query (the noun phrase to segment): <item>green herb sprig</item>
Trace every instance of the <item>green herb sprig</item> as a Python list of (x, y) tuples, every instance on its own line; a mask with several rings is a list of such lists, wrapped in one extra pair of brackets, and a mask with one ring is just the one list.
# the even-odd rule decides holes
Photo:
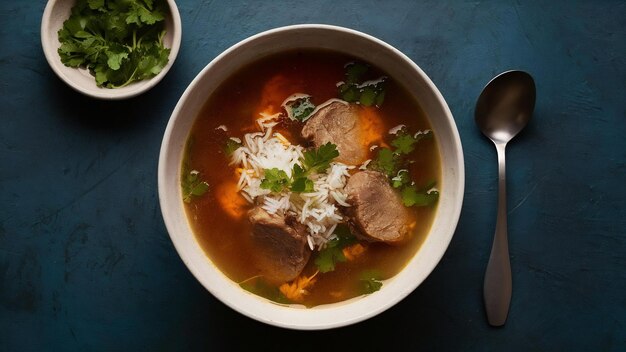
[(393, 150), (388, 148), (380, 148), (376, 158), (369, 164), (369, 168), (379, 171), (387, 175), (391, 181), (391, 185), (395, 188), (400, 189), (403, 204), (408, 207), (415, 206), (419, 207), (432, 205), (437, 202), (439, 195), (438, 191), (432, 190), (435, 185), (434, 181), (428, 183), (426, 186), (418, 188), (412, 181), (408, 169), (408, 165), (411, 161), (406, 158), (415, 149), (415, 145), (421, 140), (428, 138), (432, 138), (432, 131), (411, 135), (403, 128), (391, 142), (391, 146), (395, 147)]
[(208, 183), (199, 179), (199, 171), (193, 170), (185, 173), (181, 183), (183, 194), (183, 202), (190, 203), (193, 197), (198, 197), (204, 195), (208, 191), (209, 187)]
[(286, 189), (290, 190), (297, 193), (306, 193), (314, 191), (314, 183), (309, 177), (311, 174), (324, 172), (329, 167), (331, 162), (340, 155), (335, 145), (329, 142), (316, 149), (313, 149), (303, 152), (303, 158), (299, 160), (302, 165), (294, 164), (290, 178), (286, 172), (277, 168), (267, 169), (264, 170), (265, 176), (260, 185), (261, 189), (267, 189), (273, 192), (279, 193)]
[(369, 68), (367, 65), (357, 62), (346, 65), (346, 81), (338, 86), (338, 93), (342, 100), (353, 103), (358, 103), (365, 106), (375, 106), (379, 107), (383, 104), (385, 96), (385, 87), (386, 77), (382, 77), (368, 84), (364, 84), (362, 81), (364, 75), (368, 72)]
[(320, 272), (323, 273), (334, 271), (337, 263), (346, 261), (347, 260), (343, 252), (344, 248), (358, 242), (356, 238), (351, 233), (349, 229), (346, 225), (338, 225), (334, 232), (336, 237), (326, 243), (326, 246), (318, 252), (317, 256), (314, 261), (315, 264)]
[(306, 121), (310, 116), (310, 114), (314, 111), (316, 106), (311, 102), (311, 96), (304, 96), (290, 102), (285, 106), (288, 111), (288, 116), (293, 119), (302, 122)]
[(382, 280), (383, 277), (381, 272), (377, 270), (364, 270), (359, 276), (359, 281), (360, 289), (362, 294), (370, 294), (375, 292), (381, 289), (383, 285)]

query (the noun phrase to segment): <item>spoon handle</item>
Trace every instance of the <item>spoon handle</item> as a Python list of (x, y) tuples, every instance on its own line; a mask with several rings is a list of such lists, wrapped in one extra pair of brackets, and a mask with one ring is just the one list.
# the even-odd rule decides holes
[(490, 256), (485, 275), (483, 292), (485, 307), (489, 324), (493, 326), (503, 326), (507, 318), (511, 298), (512, 286), (512, 279), (508, 246), (507, 227), (506, 181), (505, 152), (506, 143), (495, 143), (498, 157), (498, 186), (499, 190), (498, 197), (498, 209), (495, 233)]

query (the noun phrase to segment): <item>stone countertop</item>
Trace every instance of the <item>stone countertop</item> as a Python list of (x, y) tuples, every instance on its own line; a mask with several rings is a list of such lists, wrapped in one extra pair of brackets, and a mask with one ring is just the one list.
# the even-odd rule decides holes
[[(46, 1), (1, 1), (0, 6), (0, 276), (0, 351), (194, 350), (241, 350), (245, 348), (264, 350), (409, 350), (518, 351), (541, 350), (626, 350), (626, 101), (626, 3), (622, 1), (482, 1), (177, 1), (183, 22), (183, 42), (176, 63), (163, 81), (146, 94), (127, 101), (105, 102), (83, 97), (62, 83), (47, 65), (40, 44), (39, 26)], [(298, 332), (268, 326), (240, 315), (217, 300), (194, 279), (175, 252), (161, 218), (157, 192), (157, 162), (161, 138), (171, 112), (186, 86), (208, 62), (237, 41), (267, 29), (296, 23), (325, 23), (348, 27), (376, 36), (409, 55), (431, 78), (447, 100), (455, 118), (465, 151), (466, 185), (464, 205), (457, 231), (442, 261), (425, 282), (395, 307), (368, 321), (332, 331)], [(497, 173), (495, 149), (474, 126), (473, 109), (481, 88), (496, 74), (513, 68), (530, 71), (536, 80), (538, 99), (532, 123), (507, 148), (510, 253), (514, 280), (511, 311), (505, 328), (493, 328), (487, 325), (482, 302), (482, 282), (495, 224)]]

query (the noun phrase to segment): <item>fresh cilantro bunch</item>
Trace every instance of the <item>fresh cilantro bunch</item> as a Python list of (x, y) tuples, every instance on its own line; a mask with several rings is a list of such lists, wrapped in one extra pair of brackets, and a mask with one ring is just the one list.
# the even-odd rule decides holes
[(400, 190), (403, 203), (406, 207), (415, 206), (428, 206), (434, 204), (438, 199), (439, 193), (431, 190), (435, 186), (435, 182), (430, 182), (426, 185), (418, 188), (411, 179), (408, 169), (408, 165), (411, 161), (407, 158), (409, 154), (413, 152), (417, 143), (421, 140), (428, 138), (432, 138), (432, 131), (411, 135), (403, 128), (390, 143), (394, 148), (393, 150), (389, 148), (380, 148), (378, 152), (377, 158), (370, 163), (369, 168), (382, 172), (390, 178), (393, 187)]
[(151, 78), (158, 74), (167, 65), (170, 49), (164, 47), (163, 40), (165, 34), (164, 19), (168, 8), (164, 0), (78, 0), (72, 11), (70, 18), (64, 22), (63, 28), (57, 33), (61, 45), (58, 51), (62, 62), (69, 67), (86, 67), (95, 78), (98, 86), (109, 88), (121, 88), (135, 81)]

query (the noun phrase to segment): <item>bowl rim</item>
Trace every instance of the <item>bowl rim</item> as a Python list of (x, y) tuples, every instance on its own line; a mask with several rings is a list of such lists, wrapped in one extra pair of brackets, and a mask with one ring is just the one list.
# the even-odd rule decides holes
[[(460, 137), (452, 114), (445, 100), (437, 88), (427, 75), (409, 58), (399, 50), (387, 43), (377, 38), (359, 31), (343, 27), (324, 24), (296, 24), (267, 30), (248, 37), (236, 43), (221, 53), (212, 60), (197, 74), (182, 94), (172, 113), (165, 130), (160, 150), (158, 169), (158, 186), (160, 206), (166, 228), (176, 250), (184, 263), (198, 281), (216, 298), (234, 310), (257, 321), (284, 328), (302, 330), (318, 330), (335, 328), (350, 325), (370, 318), (379, 314), (393, 306), (402, 300), (417, 288), (432, 272), (441, 260), (448, 248), (456, 229), (460, 216), (464, 194), (465, 180), (464, 159)], [(435, 97), (437, 103), (443, 111), (443, 117), (451, 128), (451, 132), (455, 153), (457, 158), (456, 171), (458, 182), (455, 191), (458, 196), (452, 203), (451, 217), (447, 220), (450, 230), (445, 241), (444, 250), (437, 254), (429, 267), (424, 269), (425, 275), (421, 280), (415, 280), (403, 290), (396, 293), (392, 299), (374, 307), (368, 306), (368, 311), (358, 311), (347, 317), (331, 321), (317, 322), (286, 321), (277, 318), (278, 313), (272, 317), (264, 316), (241, 307), (238, 303), (209, 285), (202, 276), (199, 269), (192, 264), (187, 256), (191, 256), (183, 246), (182, 240), (176, 235), (173, 216), (174, 211), (170, 210), (164, 196), (166, 192), (166, 161), (171, 153), (170, 149), (173, 144), (172, 133), (182, 110), (196, 87), (206, 74), (218, 62), (248, 43), (263, 37), (273, 35), (281, 32), (307, 29), (337, 31), (347, 34), (360, 37), (390, 51), (412, 69), (428, 87)], [(205, 253), (205, 255), (216, 271), (221, 271), (213, 264)], [(194, 237), (195, 245), (201, 247)], [(345, 301), (344, 306), (353, 304)], [(187, 227), (191, 227), (186, 218)], [(307, 310), (316, 310), (316, 306)], [(281, 307), (274, 303), (270, 303), (277, 307)], [(222, 274), (226, 280), (231, 280)], [(258, 297), (260, 303), (262, 298)]]
[[(103, 100), (119, 100), (131, 98), (139, 95), (149, 90), (158, 84), (162, 80), (172, 67), (176, 59), (179, 52), (182, 40), (182, 22), (178, 8), (174, 0), (165, 0), (169, 8), (172, 20), (172, 41), (168, 58), (168, 62), (158, 75), (146, 80), (132, 83), (126, 87), (114, 89), (101, 88), (96, 86), (97, 90), (88, 88), (76, 83), (64, 73), (64, 69), (76, 69), (64, 65), (61, 61), (57, 52), (60, 45), (57, 40), (53, 43), (49, 42), (47, 33), (50, 26), (54, 8), (56, 4), (62, 1), (72, 1), (70, 0), (48, 0), (42, 16), (40, 30), (40, 37), (42, 49), (47, 62), (57, 76), (59, 78), (75, 91), (90, 97)], [(134, 89), (124, 89), (126, 88), (136, 88)]]

